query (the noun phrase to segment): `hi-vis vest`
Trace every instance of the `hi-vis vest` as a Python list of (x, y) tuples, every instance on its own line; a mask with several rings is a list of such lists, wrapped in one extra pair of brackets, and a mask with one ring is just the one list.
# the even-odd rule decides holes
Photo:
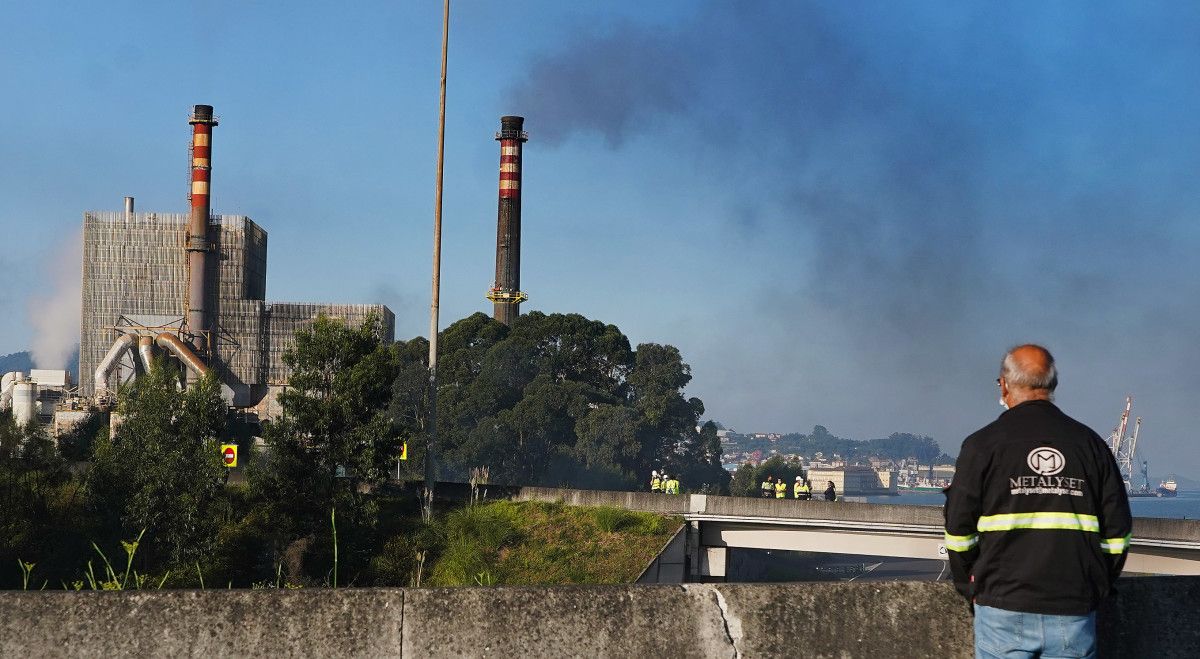
[(650, 485), (651, 491), (656, 492), (661, 491), (662, 485), (660, 478), (655, 476), (651, 479), (651, 483)]
[(787, 488), (786, 483), (781, 480), (775, 485), (776, 498), (786, 498), (786, 490)]
[(774, 484), (770, 481), (762, 481), (761, 488), (765, 493), (769, 493), (774, 490)]
[(810, 493), (810, 488), (802, 482), (797, 482), (794, 487), (794, 497), (799, 498), (802, 493)]

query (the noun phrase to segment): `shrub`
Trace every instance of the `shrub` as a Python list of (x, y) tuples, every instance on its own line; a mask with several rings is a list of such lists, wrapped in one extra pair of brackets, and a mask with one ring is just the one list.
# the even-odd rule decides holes
[(637, 517), (629, 511), (619, 508), (607, 506), (602, 506), (594, 509), (592, 513), (592, 517), (599, 528), (603, 531), (611, 533), (624, 529), (638, 521)]

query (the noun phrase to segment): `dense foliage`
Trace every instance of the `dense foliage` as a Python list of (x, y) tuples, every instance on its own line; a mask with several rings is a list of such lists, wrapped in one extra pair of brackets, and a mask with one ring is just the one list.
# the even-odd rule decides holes
[(219, 506), (226, 474), (217, 450), (225, 428), (226, 410), (216, 378), (211, 374), (184, 390), (177, 388), (178, 374), (171, 368), (157, 364), (122, 393), (118, 407), (119, 425), (111, 437), (105, 432), (95, 444), (91, 468), (86, 480), (90, 497), (90, 509), (105, 533), (104, 540), (112, 542), (137, 536), (143, 529), (152, 530), (139, 552), (155, 564), (186, 565), (210, 554), (221, 520)]
[[(284, 356), (292, 375), (277, 399), (283, 414), (262, 429), (265, 447), (258, 449), (222, 400), (220, 385), (212, 375), (183, 388), (178, 370), (160, 363), (120, 390), (112, 426), (102, 414), (55, 441), (37, 426), (18, 427), (7, 413), (0, 421), (0, 587), (97, 588), (199, 586), (407, 585), (413, 583), (519, 582), (537, 578), (561, 582), (615, 578), (644, 564), (670, 531), (653, 518), (609, 511), (591, 515), (543, 507), (494, 505), (458, 512), (441, 509), (432, 521), (422, 521), (413, 491), (393, 481), (396, 475), (421, 480), (431, 410), (426, 338), (386, 344), (375, 319), (356, 327), (323, 316), (297, 334), (295, 346)], [(509, 328), (480, 313), (455, 323), (441, 333), (438, 390), (439, 479), (466, 481), (472, 467), (489, 467), (491, 482), (642, 489), (652, 468), (671, 470), (689, 490), (728, 491), (715, 424), (700, 424), (704, 404), (682, 394), (692, 375), (676, 347), (645, 343), (633, 349), (618, 328), (578, 316), (530, 313)], [(234, 482), (218, 456), (220, 443), (239, 442), (245, 482)], [(555, 554), (540, 551), (559, 537), (579, 559), (554, 565)], [(407, 462), (397, 461), (404, 441), (409, 447)], [(549, 537), (539, 524), (560, 525)]]
[(771, 475), (777, 483), (781, 478), (788, 486), (787, 497), (793, 496), (792, 485), (796, 476), (804, 476), (804, 470), (799, 461), (789, 461), (779, 456), (774, 456), (756, 466), (749, 463), (742, 464), (734, 473), (730, 487), (731, 494), (735, 496), (761, 496), (761, 484)]
[[(694, 491), (727, 491), (728, 476), (721, 466), (721, 450), (715, 426), (699, 427), (704, 403), (682, 394), (692, 375), (677, 347), (648, 343), (633, 348), (619, 329), (578, 315), (530, 313), (520, 316), (510, 329), (481, 313), (452, 324), (440, 337), (437, 412), (442, 477), (464, 480), (471, 466), (488, 465), (494, 482), (556, 486), (624, 488), (642, 487), (655, 467), (680, 475), (683, 486)], [(427, 344), (423, 338), (395, 345), (400, 364), (390, 408), (397, 430), (417, 448), (408, 464), (416, 476), (423, 459), (423, 438), (427, 430)]]

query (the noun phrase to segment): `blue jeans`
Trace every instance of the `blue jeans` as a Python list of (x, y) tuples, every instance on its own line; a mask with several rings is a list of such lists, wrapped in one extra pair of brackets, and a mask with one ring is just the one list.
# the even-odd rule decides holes
[(1095, 612), (1085, 615), (1053, 615), (1016, 612), (976, 604), (975, 609), (974, 629), (975, 635), (975, 655), (977, 659), (1008, 658), (1091, 658), (1096, 656), (1096, 622)]

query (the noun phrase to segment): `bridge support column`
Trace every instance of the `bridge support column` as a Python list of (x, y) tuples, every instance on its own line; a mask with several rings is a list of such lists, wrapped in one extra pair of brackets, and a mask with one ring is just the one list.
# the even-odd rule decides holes
[(687, 535), (686, 548), (687, 554), (687, 582), (725, 582), (728, 551), (727, 547), (715, 547), (705, 546), (702, 541), (703, 535), (702, 521), (689, 521), (686, 529)]

